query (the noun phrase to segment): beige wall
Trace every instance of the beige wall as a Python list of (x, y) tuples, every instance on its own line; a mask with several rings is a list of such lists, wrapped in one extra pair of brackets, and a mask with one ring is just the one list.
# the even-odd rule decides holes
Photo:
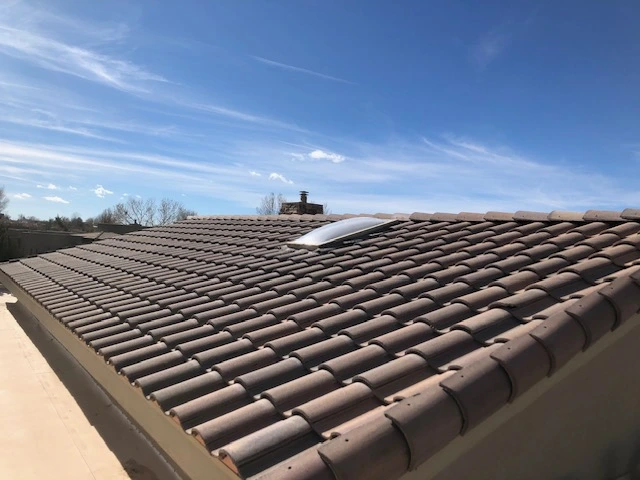
[(462, 448), (456, 459), (437, 475), (429, 477), (429, 462), (420, 470), (409, 475), (412, 479), (431, 478), (435, 480), (468, 479), (556, 479), (560, 480), (587, 479), (640, 479), (640, 328), (637, 317), (631, 320), (636, 325), (620, 339), (546, 391), (523, 410), (513, 416), (483, 439), (479, 439), (470, 449)]

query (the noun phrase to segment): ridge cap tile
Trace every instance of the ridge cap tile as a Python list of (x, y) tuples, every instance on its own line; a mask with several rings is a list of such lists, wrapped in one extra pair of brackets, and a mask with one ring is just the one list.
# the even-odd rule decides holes
[(513, 215), (513, 220), (518, 221), (534, 221), (547, 222), (549, 219), (549, 213), (540, 212), (534, 211), (526, 211), (520, 210), (522, 211), (516, 211)]
[(628, 208), (626, 208), (626, 209), (622, 211), (621, 216), (623, 219), (628, 220), (640, 220), (640, 209)]
[(618, 278), (601, 289), (596, 292), (607, 300), (615, 310), (616, 316), (612, 329), (616, 328), (640, 311), (640, 281), (633, 281), (633, 276)]
[(509, 403), (528, 390), (548, 375), (551, 369), (551, 359), (548, 354), (546, 349), (530, 335), (523, 335), (509, 341), (491, 353), (490, 356), (499, 363), (508, 375), (512, 386), (512, 390), (509, 399)]
[(414, 212), (409, 217), (410, 220), (414, 221), (423, 222), (427, 222), (431, 220), (432, 213)]
[(553, 210), (548, 216), (549, 221), (574, 222), (584, 222), (584, 213), (577, 212), (571, 211), (557, 210)]
[(621, 216), (621, 212), (614, 211), (600, 210), (587, 210), (583, 216), (583, 220), (588, 222), (593, 221), (616, 222), (621, 222), (625, 220)]
[(613, 330), (618, 316), (613, 304), (597, 292), (594, 292), (578, 300), (566, 309), (565, 312), (579, 322), (586, 334), (586, 341), (584, 347), (585, 350), (609, 331)]
[(386, 411), (385, 415), (402, 434), (409, 448), (410, 458), (408, 470), (414, 470), (434, 454), (458, 436), (462, 432), (464, 423), (462, 413), (454, 399), (440, 387), (436, 386), (400, 401)]
[(550, 376), (577, 354), (582, 351), (587, 341), (586, 333), (580, 323), (564, 311), (560, 311), (546, 319), (537, 327), (528, 334), (540, 343), (547, 351), (551, 360), (551, 367), (549, 371)]
[(513, 213), (494, 211), (489, 211), (485, 213), (484, 218), (486, 221), (509, 222), (514, 221), (514, 215)]
[(440, 382), (440, 386), (450, 395), (454, 398), (463, 415), (463, 423), (461, 434), (463, 435), (508, 402), (511, 397), (512, 388), (510, 378), (500, 364), (488, 355), (467, 366)]
[(464, 212), (460, 212), (457, 216), (457, 220), (459, 221), (472, 222), (476, 222), (480, 223), (485, 222), (485, 215), (481, 213)]
[(365, 478), (369, 480), (385, 480), (401, 477), (409, 468), (409, 450), (403, 435), (393, 425), (391, 421), (381, 412), (365, 423), (321, 445), (318, 449), (318, 453), (330, 468), (337, 479), (346, 480)]

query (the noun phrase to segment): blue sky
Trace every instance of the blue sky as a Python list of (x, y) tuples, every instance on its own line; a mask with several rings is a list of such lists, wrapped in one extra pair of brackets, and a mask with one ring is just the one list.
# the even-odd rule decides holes
[(522, 2), (238, 1), (4, 1), (0, 3), (0, 181), (10, 198), (9, 213), (43, 216), (80, 214), (86, 218), (131, 195), (174, 198), (202, 214), (253, 213), (262, 196), (273, 190), (295, 200), (300, 189), (310, 190), (313, 202), (328, 203), (333, 213), (585, 209), (616, 209), (640, 205), (637, 171), (640, 164), (640, 5), (636, 2)]

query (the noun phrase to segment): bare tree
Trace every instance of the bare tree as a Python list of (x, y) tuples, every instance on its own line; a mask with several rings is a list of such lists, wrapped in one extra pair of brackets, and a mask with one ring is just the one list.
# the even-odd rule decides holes
[(119, 223), (113, 208), (108, 208), (93, 218), (94, 224), (104, 223), (105, 224), (114, 224)]
[(276, 194), (272, 192), (262, 198), (260, 204), (256, 209), (257, 214), (262, 215), (275, 215), (279, 214), (280, 210), (281, 204), (287, 201), (285, 197), (280, 193), (276, 195)]
[(156, 225), (164, 225), (185, 219), (189, 216), (196, 215), (195, 211), (186, 209), (181, 203), (173, 199), (163, 198), (157, 210), (157, 218)]
[(130, 197), (125, 203), (119, 203), (114, 206), (114, 212), (120, 223), (136, 224), (148, 226), (155, 225), (155, 219), (157, 207), (154, 199), (146, 199)]
[(175, 200), (164, 198), (158, 203), (152, 198), (146, 199), (129, 197), (126, 202), (116, 204), (115, 206), (105, 209), (102, 213), (95, 217), (95, 222), (100, 223), (111, 223), (134, 224), (149, 226), (164, 225), (185, 219), (190, 215), (196, 215), (196, 212), (185, 208), (181, 203)]
[(3, 213), (6, 208), (9, 201), (5, 193), (4, 186), (0, 186), (0, 213)]

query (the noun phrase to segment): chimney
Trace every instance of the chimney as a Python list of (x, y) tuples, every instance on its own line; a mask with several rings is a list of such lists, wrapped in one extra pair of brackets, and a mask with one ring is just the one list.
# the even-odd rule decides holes
[(308, 203), (308, 199), (309, 191), (300, 191), (300, 202), (286, 202), (281, 204), (280, 210), (279, 214), (323, 214), (323, 206), (320, 204)]

